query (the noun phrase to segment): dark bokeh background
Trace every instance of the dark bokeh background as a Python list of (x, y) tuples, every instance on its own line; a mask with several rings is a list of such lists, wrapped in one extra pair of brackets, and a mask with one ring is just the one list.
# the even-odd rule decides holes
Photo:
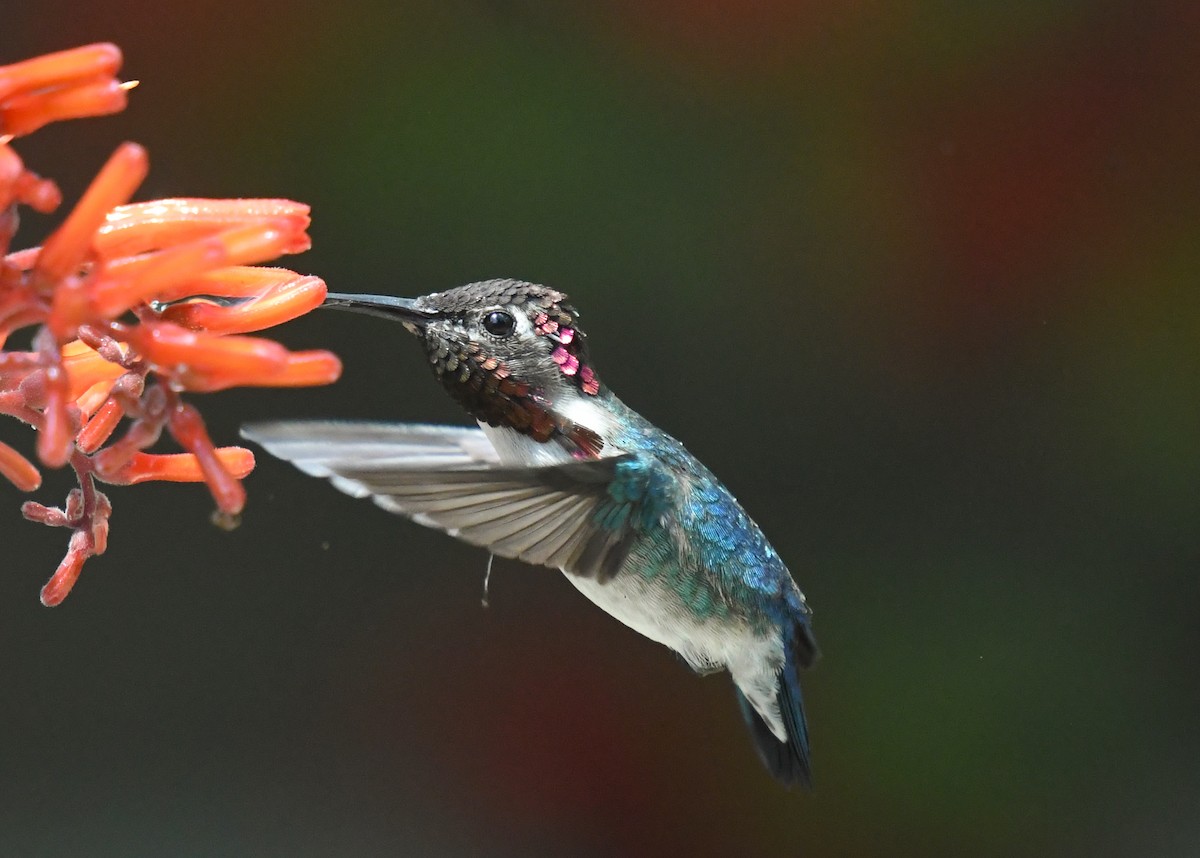
[[(0, 484), (0, 852), (15, 855), (1048, 855), (1195, 855), (1200, 841), (1200, 687), (1196, 675), (1200, 486), (1200, 69), (1196, 4), (1116, 2), (601, 2), (51, 2), (3, 4), (0, 63), (103, 38), (120, 42), (138, 88), (125, 115), (49, 128), (18, 148), (73, 199), (120, 139), (147, 144), (154, 166), (140, 197), (286, 195), (313, 204), (315, 250), (287, 263), (346, 291), (419, 293), (491, 276), (521, 276), (567, 289), (583, 311), (602, 376), (631, 404), (678, 436), (725, 480), (770, 535), (814, 604), (825, 658), (807, 680), (817, 779), (815, 795), (788, 794), (769, 780), (752, 753), (724, 677), (702, 679), (586, 602), (558, 574), (497, 561), (488, 610), (479, 606), (486, 554), (347, 498), (275, 461), (261, 460), (242, 527), (231, 535), (208, 525), (209, 498), (197, 487), (114, 489), (113, 541), (61, 609), (41, 609), (36, 592), (62, 555), (65, 534), (22, 521), (19, 492)], [(366, 318), (317, 315), (281, 332), (293, 347), (330, 346), (346, 358), (345, 379), (329, 390), (228, 393), (198, 399), (218, 439), (231, 444), (242, 420), (306, 415), (461, 421), (399, 329)], [(32, 244), (56, 221), (30, 215), (21, 238)], [(59, 474), (36, 497), (56, 503), (70, 481)], [(29, 433), (7, 420), (0, 435), (30, 447)]]

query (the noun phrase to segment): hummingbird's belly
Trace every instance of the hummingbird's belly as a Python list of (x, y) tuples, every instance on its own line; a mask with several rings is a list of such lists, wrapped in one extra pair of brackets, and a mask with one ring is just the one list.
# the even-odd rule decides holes
[(700, 616), (684, 603), (669, 585), (654, 579), (649, 580), (627, 569), (603, 584), (594, 579), (566, 573), (566, 577), (583, 595), (624, 624), (641, 634), (676, 651), (699, 673), (734, 667), (753, 653), (756, 661), (773, 648), (773, 642), (756, 633), (744, 619), (727, 615), (720, 617), (714, 615)]

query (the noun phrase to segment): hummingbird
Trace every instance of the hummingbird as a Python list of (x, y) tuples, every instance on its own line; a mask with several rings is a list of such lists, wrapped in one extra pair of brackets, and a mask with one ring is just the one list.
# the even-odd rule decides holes
[(798, 673), (818, 658), (809, 605), (779, 555), (725, 486), (678, 441), (624, 404), (599, 379), (578, 314), (562, 291), (521, 280), (496, 278), (414, 298), (330, 293), (323, 306), (393, 319), (421, 341), (436, 378), (476, 422), (477, 427), (382, 422), (282, 421), (245, 425), (242, 435), (310, 475), (328, 479), (337, 489), (500, 556), (561, 570), (583, 595), (630, 628), (672, 649), (698, 674), (727, 670), (760, 758), (775, 778), (789, 786), (811, 787), (809, 738)]

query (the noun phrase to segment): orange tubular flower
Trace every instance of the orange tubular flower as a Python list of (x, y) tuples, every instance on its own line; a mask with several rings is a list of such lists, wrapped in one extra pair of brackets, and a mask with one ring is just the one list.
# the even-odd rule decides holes
[(225, 334), (253, 332), (277, 325), (320, 306), (325, 296), (325, 285), (319, 278), (298, 275), (284, 269), (245, 267), (230, 267), (199, 278), (188, 286), (191, 293), (248, 298), (244, 303), (225, 305), (212, 302), (196, 301), (169, 306), (161, 314), (163, 318), (193, 330), (204, 330)]
[(35, 491), (41, 484), (41, 476), (36, 467), (18, 452), (6, 444), (0, 441), (0, 474), (10, 481), (19, 489), (25, 492)]
[[(136, 453), (127, 465), (110, 476), (108, 482), (121, 485), (148, 481), (199, 482), (205, 479), (204, 472), (197, 457), (192, 454), (154, 454)], [(224, 447), (213, 450), (221, 467), (236, 479), (244, 478), (253, 470), (255, 463), (254, 456), (250, 451), (240, 447)]]
[[(71, 591), (87, 558), (106, 551), (111, 505), (96, 482), (126, 485), (152, 480), (207, 483), (223, 521), (231, 522), (246, 502), (241, 480), (255, 467), (252, 453), (240, 447), (215, 448), (198, 410), (181, 399), (181, 392), (208, 392), (246, 385), (281, 387), (325, 384), (336, 380), (342, 370), (337, 356), (325, 351), (290, 352), (274, 341), (241, 335), (272, 327), (315, 309), (325, 299), (325, 284), (319, 278), (255, 264), (308, 249), (309, 207), (292, 201), (175, 199), (128, 203), (149, 170), (146, 151), (132, 142), (120, 145), (62, 224), (41, 247), (8, 253), (19, 204), (51, 212), (62, 199), (55, 184), (28, 171), (8, 143), (52, 121), (116, 112), (123, 109), (130, 86), (115, 79), (122, 60), (117, 47), (102, 43), (0, 67), (0, 413), (16, 417), (37, 429), (37, 458), (49, 468), (70, 463), (80, 481), (61, 510), (26, 501), (21, 510), (27, 519), (73, 530), (66, 556), (41, 593), (44, 605), (57, 605)], [(0, 475), (27, 493), (42, 483), (38, 468), (17, 450), (0, 442)], [(12, 331), (38, 325), (30, 352), (3, 349)], [(147, 454), (165, 429), (186, 453)]]
[(114, 113), (124, 110), (128, 86), (115, 80), (122, 61), (121, 51), (113, 44), (97, 44), (51, 54), (0, 68), (0, 133), (6, 137), (24, 136), (53, 121)]

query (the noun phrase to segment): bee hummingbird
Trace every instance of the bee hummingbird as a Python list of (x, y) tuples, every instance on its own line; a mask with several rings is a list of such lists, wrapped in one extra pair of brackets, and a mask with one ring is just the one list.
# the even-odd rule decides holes
[(436, 377), (478, 424), (478, 428), (415, 424), (296, 421), (260, 423), (243, 428), (243, 435), (308, 474), (329, 479), (338, 489), (501, 556), (562, 570), (578, 590), (622, 623), (677, 652), (698, 674), (728, 669), (760, 757), (774, 776), (787, 785), (810, 785), (809, 739), (798, 674), (818, 657), (806, 600), (777, 553), (728, 490), (677, 441), (624, 404), (598, 379), (577, 314), (563, 293), (541, 285), (508, 279), (479, 282), (413, 299), (370, 295), (329, 294), (324, 305), (394, 319), (422, 342)]

